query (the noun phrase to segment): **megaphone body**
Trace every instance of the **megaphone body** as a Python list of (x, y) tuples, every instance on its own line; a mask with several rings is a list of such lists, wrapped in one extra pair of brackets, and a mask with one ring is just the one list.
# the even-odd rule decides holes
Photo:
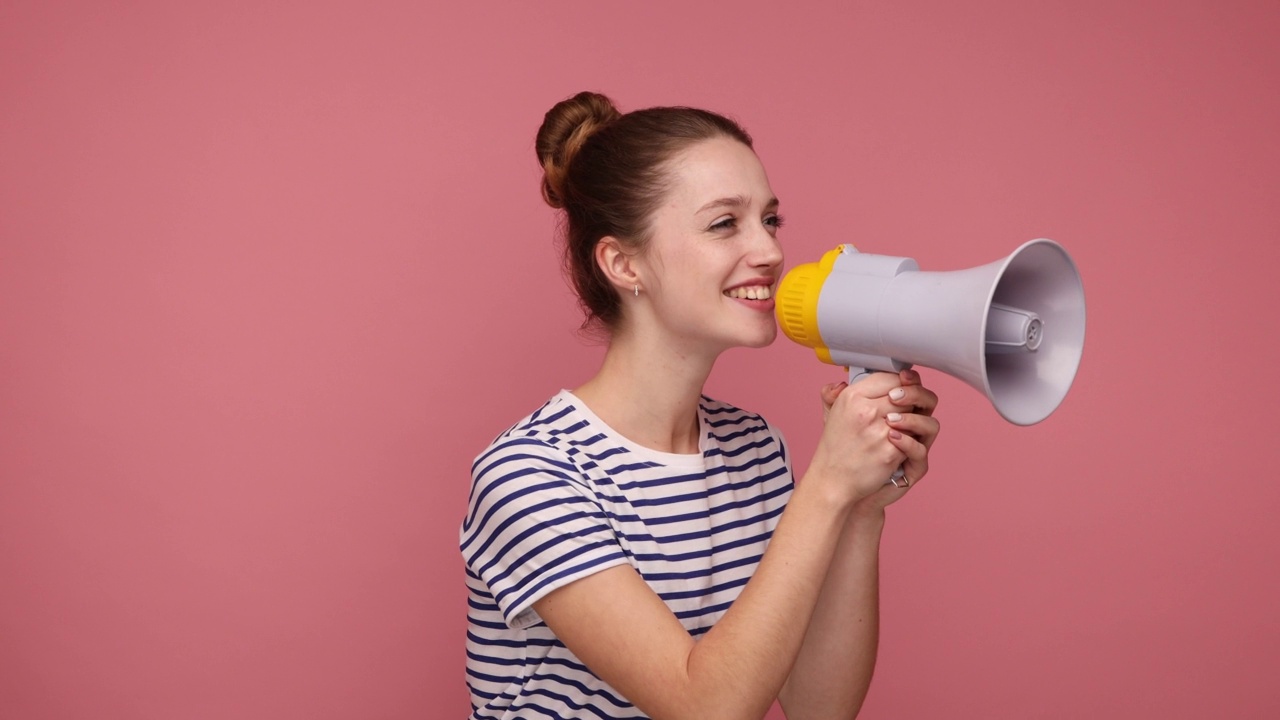
[(1076, 266), (1062, 246), (1049, 239), (1028, 241), (1007, 258), (976, 268), (947, 272), (924, 272), (912, 258), (859, 253), (852, 245), (841, 245), (817, 262), (795, 267), (783, 278), (777, 294), (776, 313), (783, 332), (795, 342), (813, 348), (821, 361), (850, 368), (850, 382), (869, 370), (895, 372), (917, 364), (946, 372), (985, 394), (1005, 420), (1025, 426), (1045, 420), (1062, 402), (1076, 374), (1083, 349), (1085, 318), (1083, 287)]

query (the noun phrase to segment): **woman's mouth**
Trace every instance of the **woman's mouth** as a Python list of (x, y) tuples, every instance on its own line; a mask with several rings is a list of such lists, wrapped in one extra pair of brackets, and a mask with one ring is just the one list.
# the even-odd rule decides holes
[(758, 285), (751, 285), (732, 288), (723, 292), (726, 296), (737, 299), (754, 300), (769, 300), (772, 296), (772, 289), (770, 286)]

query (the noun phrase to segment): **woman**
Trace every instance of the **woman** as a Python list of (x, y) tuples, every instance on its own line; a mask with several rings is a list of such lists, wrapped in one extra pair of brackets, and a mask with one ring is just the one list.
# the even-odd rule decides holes
[[(746, 132), (725, 117), (691, 108), (652, 108), (621, 115), (604, 95), (582, 93), (551, 108), (538, 134), (536, 149), (544, 169), (543, 196), (552, 207), (565, 210), (566, 265), (589, 322), (608, 332), (609, 345), (600, 372), (575, 390), (562, 392), (498, 438), (477, 459), (461, 540), (469, 589), (468, 678), (475, 718), (760, 718), (779, 699), (789, 719), (854, 717), (869, 687), (877, 646), (878, 547), (887, 508), (924, 475), (938, 425), (931, 415), (937, 400), (913, 372), (874, 374), (847, 388), (843, 383), (822, 389), (827, 424), (806, 475), (793, 485), (787, 451), (779, 434), (760, 417), (701, 395), (718, 354), (735, 346), (762, 347), (776, 339), (772, 294), (782, 270), (778, 204)], [(905, 478), (886, 484), (901, 465)]]

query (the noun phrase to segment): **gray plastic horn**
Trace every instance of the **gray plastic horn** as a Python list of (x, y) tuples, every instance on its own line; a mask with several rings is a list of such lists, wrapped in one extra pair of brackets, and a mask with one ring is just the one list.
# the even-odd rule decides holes
[(937, 369), (961, 380), (985, 394), (1002, 417), (1018, 426), (1043, 421), (1061, 404), (1075, 377), (1083, 350), (1085, 323), (1084, 291), (1078, 269), (1064, 248), (1050, 239), (1029, 240), (1005, 259), (971, 269), (946, 272), (922, 272), (913, 259), (859, 253), (851, 245), (844, 245), (820, 291), (816, 324), (834, 363), (850, 367), (850, 381), (871, 370), (896, 371), (917, 364)]

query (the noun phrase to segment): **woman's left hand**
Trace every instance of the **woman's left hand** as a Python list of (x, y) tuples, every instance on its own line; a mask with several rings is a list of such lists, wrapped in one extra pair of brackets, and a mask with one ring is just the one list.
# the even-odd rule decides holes
[[(894, 405), (902, 408), (899, 412), (887, 414), (885, 421), (892, 427), (888, 439), (908, 457), (902, 467), (908, 482), (900, 487), (887, 484), (879, 491), (861, 500), (855, 507), (855, 513), (877, 513), (904, 496), (908, 490), (921, 480), (928, 471), (928, 454), (940, 430), (939, 422), (932, 415), (938, 403), (937, 395), (922, 385), (919, 373), (909, 369), (898, 372), (901, 385), (890, 393), (889, 398)], [(824, 421), (836, 397), (847, 387), (847, 383), (837, 383), (824, 388), (822, 399), (824, 406)]]

